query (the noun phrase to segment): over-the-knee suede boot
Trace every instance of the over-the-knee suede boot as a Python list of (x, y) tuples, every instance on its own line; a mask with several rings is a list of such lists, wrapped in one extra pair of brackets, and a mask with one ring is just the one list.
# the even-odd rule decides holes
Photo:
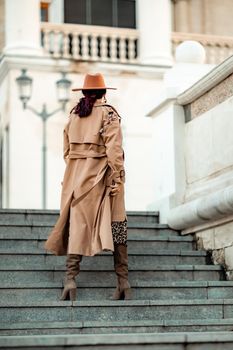
[(123, 299), (128, 300), (132, 298), (132, 292), (128, 279), (128, 260), (127, 245), (121, 244), (114, 244), (114, 250), (113, 254), (114, 260), (114, 266), (118, 281), (116, 289), (112, 297), (111, 298), (112, 300), (116, 300)]
[(61, 300), (72, 300), (72, 301), (76, 300), (76, 294), (77, 288), (75, 280), (75, 278), (78, 274), (80, 271), (80, 263), (82, 259), (82, 255), (74, 254), (68, 254), (66, 260), (66, 273), (65, 277), (64, 288), (62, 293)]

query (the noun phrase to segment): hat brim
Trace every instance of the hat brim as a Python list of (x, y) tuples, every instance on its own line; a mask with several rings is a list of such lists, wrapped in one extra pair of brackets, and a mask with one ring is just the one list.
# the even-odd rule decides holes
[(108, 87), (101, 87), (103, 88), (97, 87), (91, 87), (87, 88), (76, 88), (72, 89), (72, 91), (76, 91), (87, 90), (103, 90), (108, 89), (115, 90), (118, 88)]

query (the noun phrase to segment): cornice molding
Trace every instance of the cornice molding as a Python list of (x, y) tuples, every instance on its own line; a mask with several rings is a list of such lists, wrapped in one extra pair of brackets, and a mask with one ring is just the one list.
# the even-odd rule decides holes
[(99, 70), (105, 73), (116, 76), (120, 74), (125, 75), (129, 75), (133, 77), (138, 77), (150, 79), (156, 78), (161, 79), (166, 71), (172, 67), (168, 66), (159, 66), (139, 64), (129, 64), (109, 63), (86, 61), (76, 61), (68, 59), (56, 59), (46, 55), (40, 56), (34, 56), (14, 55), (6, 54), (1, 56), (0, 63), (0, 82), (10, 69), (21, 69), (24, 65), (29, 69), (38, 69), (42, 71), (46, 71), (55, 72), (65, 71), (69, 73), (85, 73), (91, 70), (95, 71)]
[(188, 233), (194, 227), (205, 225), (209, 226), (208, 225), (213, 222), (217, 220), (223, 219), (233, 215), (233, 185), (232, 185), (225, 188), (212, 193), (208, 195), (203, 196), (178, 206), (170, 210), (168, 217), (168, 223), (171, 228), (181, 230), (186, 230)]
[(233, 56), (231, 56), (225, 60), (220, 64), (214, 68), (202, 78), (195, 83), (194, 85), (183, 92), (179, 95), (178, 94), (177, 100), (178, 104), (182, 105), (186, 105), (191, 103), (198, 98), (203, 95), (228, 77), (229, 75), (233, 73)]

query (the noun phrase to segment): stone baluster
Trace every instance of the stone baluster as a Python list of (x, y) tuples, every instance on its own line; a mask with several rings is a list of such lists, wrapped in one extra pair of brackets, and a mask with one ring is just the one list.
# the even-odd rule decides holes
[(73, 34), (72, 43), (72, 57), (76, 59), (79, 59), (80, 58), (79, 47), (79, 36), (78, 32), (74, 32)]
[(211, 44), (213, 43), (208, 43), (206, 47), (208, 47), (208, 61), (207, 63), (211, 64), (215, 64), (217, 63), (216, 60), (218, 61), (218, 57), (216, 57), (216, 49), (215, 45)]
[(85, 60), (90, 58), (89, 55), (89, 42), (88, 33), (82, 33), (82, 58)]
[(101, 35), (100, 50), (101, 56), (101, 60), (103, 61), (107, 61), (109, 59), (108, 56), (108, 39), (107, 35)]
[(44, 29), (44, 49), (46, 53), (50, 53), (50, 38), (51, 34), (50, 30), (48, 30)]
[(92, 33), (91, 42), (91, 59), (95, 61), (98, 60), (98, 34), (94, 33), (93, 35)]
[(112, 35), (110, 39), (110, 59), (112, 62), (116, 62), (117, 60), (117, 36), (113, 35)]
[(124, 63), (125, 61), (126, 63), (126, 39), (125, 37), (121, 37), (120, 40), (119, 44), (119, 48), (120, 62)]
[(216, 45), (215, 53), (215, 57), (218, 50), (218, 56), (217, 54), (219, 62), (219, 63), (223, 61), (225, 56), (226, 57), (227, 57), (226, 54), (227, 52), (225, 44), (224, 43), (222, 44), (218, 47)]
[(59, 30), (55, 30), (53, 33), (53, 40), (52, 38), (53, 44), (53, 55), (56, 59), (57, 58), (61, 56), (60, 44), (61, 46), (61, 40), (59, 40), (61, 37), (60, 32)]
[(130, 62), (134, 62), (135, 60), (135, 38), (129, 38), (128, 47), (128, 54), (129, 60)]
[(63, 37), (63, 57), (66, 58), (70, 58), (69, 47), (69, 32), (64, 32)]

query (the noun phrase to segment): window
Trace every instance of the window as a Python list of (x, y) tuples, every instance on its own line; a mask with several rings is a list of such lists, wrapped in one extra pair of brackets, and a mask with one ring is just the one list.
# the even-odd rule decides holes
[(92, 25), (109, 26), (114, 27), (135, 28), (136, 26), (135, 0), (64, 0), (64, 15), (65, 23), (85, 24)]
[(41, 2), (40, 5), (41, 17), (41, 21), (44, 22), (48, 22), (49, 14), (48, 16), (49, 12), (49, 2)]

